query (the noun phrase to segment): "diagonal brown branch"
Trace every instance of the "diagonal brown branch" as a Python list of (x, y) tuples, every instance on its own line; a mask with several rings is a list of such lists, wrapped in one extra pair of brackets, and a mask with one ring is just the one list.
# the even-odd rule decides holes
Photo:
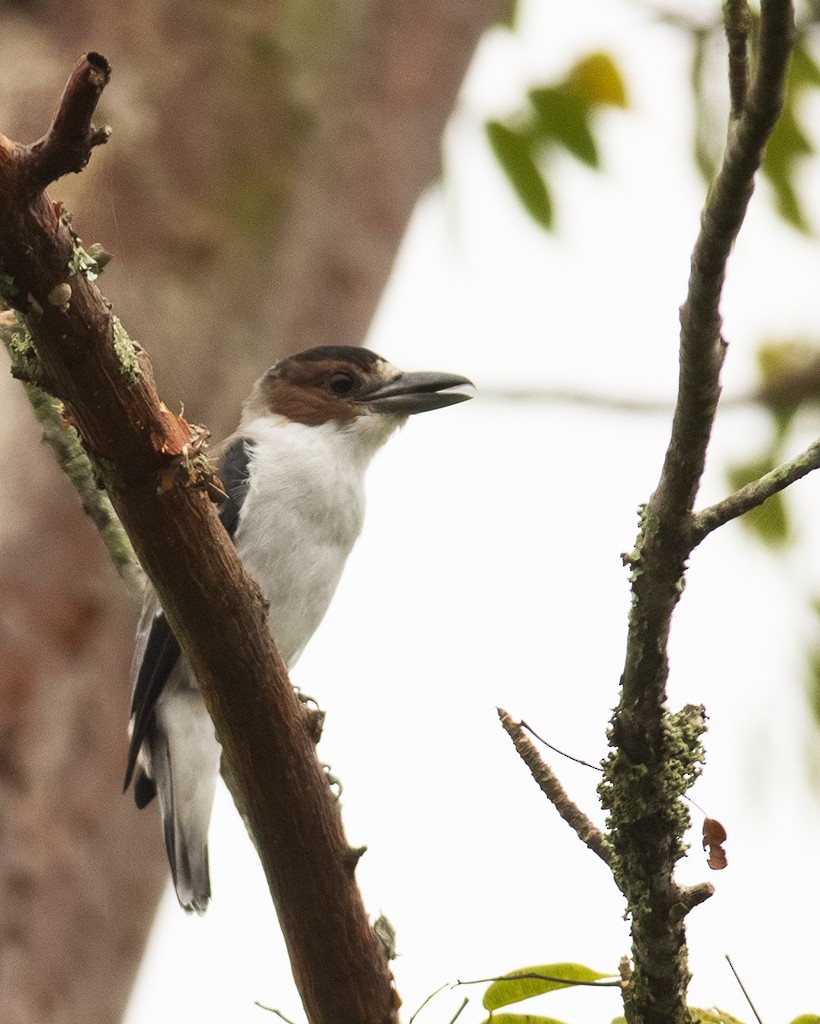
[(201, 435), (159, 401), (146, 355), (127, 338), (95, 284), (68, 269), (75, 241), (44, 193), (30, 194), (31, 183), (83, 166), (99, 137), (89, 126), (103, 58), (91, 54), (77, 65), (61, 101), (60, 112), (41, 149), (27, 149), (0, 135), (0, 265), (5, 299), (24, 315), (50, 388), (60, 398), (104, 478), (113, 504), (201, 682), (237, 792), (259, 850), (289, 950), (294, 974), (309, 1020), (318, 1024), (384, 1024), (395, 1019), (397, 1002), (384, 950), (371, 929), (353, 877), (356, 858), (346, 844), (338, 808), (316, 756), (306, 721), (267, 628), (267, 611), (256, 586), (245, 574), (208, 498), (209, 468), (199, 449)]
[(502, 726), (510, 737), (517, 752), (529, 769), (536, 783), (564, 820), (571, 827), (582, 842), (608, 865), (612, 867), (612, 850), (607, 838), (567, 795), (560, 782), (527, 737), (521, 723), (515, 722), (505, 710), (498, 708), (498, 713)]

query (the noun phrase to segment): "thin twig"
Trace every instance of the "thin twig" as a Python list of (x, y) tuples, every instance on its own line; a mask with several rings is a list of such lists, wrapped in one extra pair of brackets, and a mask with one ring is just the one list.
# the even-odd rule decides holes
[(600, 766), (592, 764), (567, 753), (554, 746), (540, 736), (526, 721), (522, 720), (520, 723), (521, 727), (526, 730), (541, 743), (549, 749), (568, 760), (598, 772), (602, 771)]
[(421, 1011), (432, 999), (446, 988), (447, 988), (449, 983), (445, 982), (434, 991), (427, 996), (415, 1011), (409, 1019), (408, 1024), (413, 1024), (416, 1018)]
[(577, 806), (568, 796), (557, 778), (525, 734), (523, 725), (514, 721), (507, 711), (499, 708), (498, 713), (502, 726), (511, 738), (517, 752), (530, 770), (533, 778), (564, 820), (570, 825), (584, 844), (610, 867), (612, 862), (612, 852), (607, 838)]
[(764, 1024), (760, 1016), (736, 970), (728, 954), (726, 954), (725, 957), (740, 988), (749, 1005), (750, 1008), (756, 1019), (759, 1024)]
[(491, 400), (495, 401), (532, 402), (572, 405), (597, 409), (607, 412), (653, 414), (669, 414), (675, 406), (672, 399), (654, 399), (635, 396), (627, 397), (557, 388), (501, 387), (486, 386), (482, 385), (480, 396), (482, 401)]
[(449, 1024), (455, 1024), (455, 1022), (468, 1004), (469, 1000), (466, 996), (462, 1002), (455, 1014), (450, 1020)]
[(771, 497), (820, 467), (820, 441), (815, 441), (796, 457), (744, 486), (724, 499), (694, 514), (691, 528), (692, 548), (698, 544), (715, 529), (757, 507)]
[[(672, 399), (654, 399), (635, 396), (619, 396), (568, 389), (498, 387), (490, 385), (481, 385), (480, 401), (553, 404), (577, 406), (607, 413), (653, 415), (671, 415), (676, 405)], [(768, 381), (756, 388), (729, 395), (720, 395), (720, 412), (743, 410), (752, 407), (761, 407), (765, 410), (820, 402), (820, 387), (817, 359), (795, 372), (783, 371), (776, 380)]]
[(533, 971), (515, 972), (505, 975), (494, 977), (475, 979), (467, 981), (457, 980), (452, 987), (509, 981), (524, 980), (540, 980), (573, 987), (578, 986), (599, 988), (608, 987), (622, 987), (622, 982), (618, 980), (611, 981), (597, 980), (593, 981), (569, 979)]
[(275, 1008), (267, 1006), (256, 1000), (253, 1004), (266, 1011), (276, 1015), (287, 1024), (296, 1024), (291, 1019), (285, 1016), (282, 1012)]
[[(526, 721), (522, 720), (519, 724), (542, 744), (560, 756), (577, 764), (602, 774), (603, 769), (598, 765), (594, 765), (571, 755), (551, 744), (538, 734)], [(709, 898), (714, 892), (713, 887), (707, 884), (703, 886), (694, 886), (682, 892), (683, 900), (686, 906), (690, 909)], [(706, 817), (706, 813), (700, 805), (688, 794), (684, 794), (684, 798)]]

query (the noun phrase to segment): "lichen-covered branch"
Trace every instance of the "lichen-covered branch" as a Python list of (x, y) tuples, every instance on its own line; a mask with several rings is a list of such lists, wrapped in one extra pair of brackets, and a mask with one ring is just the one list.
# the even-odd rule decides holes
[(692, 256), (688, 294), (681, 310), (679, 387), (671, 434), (657, 488), (642, 511), (639, 536), (627, 561), (631, 567), (632, 603), (620, 699), (613, 717), (610, 736), (611, 752), (605, 763), (600, 793), (606, 808), (613, 850), (613, 871), (627, 897), (632, 926), (634, 968), (626, 1007), (629, 1024), (689, 1024), (685, 997), (689, 979), (683, 917), (691, 906), (674, 880), (674, 866), (684, 851), (682, 838), (689, 820), (681, 797), (698, 775), (705, 718), (701, 708), (688, 707), (673, 715), (666, 710), (667, 648), (672, 614), (682, 591), (685, 566), (694, 542), (692, 511), (701, 479), (720, 391), (720, 372), (725, 351), (719, 308), (728, 257), (744, 218), (767, 140), (781, 108), (793, 30), (793, 9), (789, 0), (763, 0), (755, 75), (748, 89), (744, 88), (740, 41), (743, 12), (737, 3), (730, 4), (729, 33), (732, 50), (732, 100), (734, 109), (723, 163), (709, 193)]
[(147, 356), (125, 333), (95, 284), (77, 261), (76, 240), (61, 213), (40, 190), (51, 176), (82, 167), (101, 136), (89, 127), (94, 104), (89, 97), (107, 81), (107, 61), (95, 53), (82, 59), (69, 80), (53, 127), (39, 146), (23, 147), (0, 135), (0, 283), (3, 300), (24, 316), (36, 353), (38, 381), (60, 400), (106, 485), (112, 504), (161, 600), (173, 628), (198, 677), (269, 882), (291, 958), (293, 972), (311, 1024), (388, 1024), (396, 1019), (397, 1002), (385, 950), (370, 925), (354, 879), (355, 859), (345, 840), (339, 810), (317, 758), (307, 716), (294, 695), (267, 625), (267, 609), (256, 586), (247, 576), (209, 498), (210, 469), (201, 452), (202, 434), (164, 406), (157, 394)]
[(35, 382), (37, 378), (37, 359), (23, 319), (10, 311), (0, 314), (0, 340), (9, 353), (12, 364), (12, 374), (23, 382), (26, 395), (43, 432), (43, 438), (52, 450), (58, 463), (78, 493), (84, 511), (94, 524), (113, 564), (135, 597), (141, 594), (144, 584), (144, 575), (128, 538), (95, 471), (75, 429), (65, 422), (62, 403), (40, 388)]

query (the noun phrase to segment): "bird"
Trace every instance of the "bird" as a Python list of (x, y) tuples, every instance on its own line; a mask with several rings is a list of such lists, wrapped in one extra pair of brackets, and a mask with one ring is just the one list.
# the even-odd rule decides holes
[[(243, 408), (239, 426), (214, 452), (225, 497), (218, 514), (250, 576), (255, 580), (269, 606), (269, 628), (285, 664), (292, 669), (326, 613), (351, 550), (363, 526), (365, 472), (374, 455), (409, 416), (459, 403), (472, 397), (473, 385), (467, 378), (447, 373), (404, 373), (373, 352), (357, 347), (330, 345), (315, 348), (281, 359), (257, 381)], [(211, 896), (207, 836), (222, 753), (198, 682), (173, 633), (153, 588), (148, 584), (139, 621), (131, 673), (132, 690), (129, 749), (123, 791), (133, 784), (134, 801), (141, 810), (158, 797), (167, 856), (178, 901), (187, 912), (205, 913)]]

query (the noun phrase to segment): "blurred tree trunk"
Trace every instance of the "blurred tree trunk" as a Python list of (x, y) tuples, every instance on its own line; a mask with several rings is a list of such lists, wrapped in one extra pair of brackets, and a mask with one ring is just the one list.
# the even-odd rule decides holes
[[(441, 134), (480, 34), (505, 12), (509, 0), (344, 0), (330, 7), (268, 2), (180, 6), (167, 0), (124, 0), (119, 4), (41, 2), (0, 7), (2, 131), (27, 142), (44, 132), (67, 75), (80, 52), (96, 48), (111, 60), (115, 72), (100, 113), (116, 134), (83, 175), (59, 183), (50, 193), (76, 214), (75, 226), (87, 243), (99, 241), (116, 256), (102, 282), (131, 333), (148, 346), (167, 402), (185, 400), (186, 416), (222, 435), (236, 423), (239, 401), (257, 375), (282, 354), (318, 344), (361, 344), (415, 202), (439, 171)], [(121, 795), (134, 613), (74, 495), (42, 446), (20, 390), (8, 379), (0, 387), (0, 719), (0, 1003), (9, 1024), (106, 1024), (121, 1018), (167, 873), (158, 827)]]

